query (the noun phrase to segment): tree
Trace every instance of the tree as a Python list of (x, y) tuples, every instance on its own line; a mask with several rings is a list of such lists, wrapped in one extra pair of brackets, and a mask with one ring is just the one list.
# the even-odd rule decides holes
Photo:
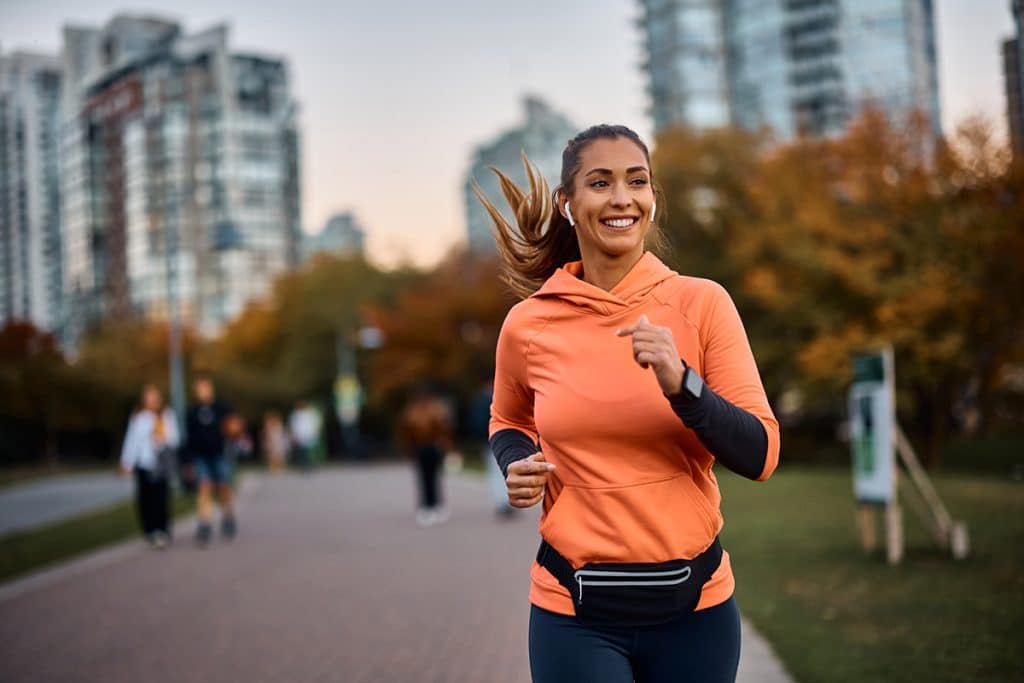
[(29, 322), (14, 320), (0, 329), (0, 393), (4, 398), (0, 405), (0, 420), (8, 436), (1, 447), (6, 459), (24, 459), (42, 451), (48, 462), (57, 461), (56, 435), (66, 411), (62, 402), (63, 394), (61, 385), (67, 376), (67, 366), (53, 336), (37, 328)]
[(224, 396), (229, 398), (238, 410), (251, 419), (256, 419), (267, 409), (288, 410), (296, 401), (312, 399), (322, 404), (329, 403), (338, 369), (338, 343), (353, 334), (363, 323), (364, 311), (369, 304), (383, 306), (394, 299), (396, 291), (413, 276), (408, 270), (386, 273), (376, 268), (361, 257), (318, 255), (311, 263), (278, 279), (269, 297), (250, 303), (240, 316), (230, 323), (218, 340), (196, 352), (191, 366), (212, 372)]
[[(772, 395), (795, 390), (807, 404), (835, 417), (843, 412), (852, 352), (883, 343), (892, 343), (896, 353), (899, 410), (914, 431), (928, 439), (927, 460), (934, 465), (956, 403), (964, 398), (970, 385), (980, 386), (983, 406), (1006, 363), (1019, 360), (1024, 328), (1019, 308), (995, 305), (1009, 292), (1024, 291), (1024, 198), (1020, 167), (1009, 165), (1004, 148), (994, 144), (990, 130), (977, 120), (965, 125), (951, 145), (933, 142), (922, 119), (898, 128), (890, 125), (881, 113), (868, 111), (844, 136), (769, 147), (743, 133), (717, 132), (703, 136), (676, 130), (659, 139), (654, 171), (665, 188), (677, 233), (675, 263), (686, 272), (714, 277), (730, 288), (740, 309)], [(702, 194), (714, 201), (695, 202)]]
[[(105, 320), (89, 330), (81, 342), (72, 368), (81, 392), (89, 400), (87, 429), (101, 433), (109, 451), (116, 451), (131, 414), (138, 406), (142, 389), (147, 383), (159, 387), (166, 403), (169, 403), (169, 330), (166, 322), (137, 319)], [(182, 350), (187, 355), (200, 344), (193, 331), (185, 328), (182, 337)]]
[(495, 347), (501, 324), (514, 299), (500, 279), (497, 259), (476, 256), (469, 252), (455, 251), (432, 272), (423, 274), (399, 292), (392, 306), (371, 306), (366, 313), (382, 330), (386, 342), (375, 354), (369, 367), (371, 404), (394, 412), (410, 389), (424, 383), (439, 384), (453, 392), (463, 406), (478, 391), (484, 380), (493, 377)]

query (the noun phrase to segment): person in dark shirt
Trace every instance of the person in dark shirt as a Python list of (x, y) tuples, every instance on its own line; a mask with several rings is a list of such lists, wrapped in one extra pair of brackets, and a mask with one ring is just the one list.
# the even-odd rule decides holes
[(198, 484), (198, 524), (195, 541), (201, 546), (208, 544), (212, 535), (213, 499), (215, 490), (222, 514), (221, 523), (221, 535), (227, 539), (233, 538), (238, 530), (233, 507), (232, 481), (233, 477), (233, 463), (226, 457), (224, 427), (225, 419), (234, 413), (228, 405), (215, 397), (213, 380), (208, 375), (201, 375), (196, 378), (194, 385), (196, 401), (188, 410), (186, 420), (187, 443), (186, 449), (192, 462)]

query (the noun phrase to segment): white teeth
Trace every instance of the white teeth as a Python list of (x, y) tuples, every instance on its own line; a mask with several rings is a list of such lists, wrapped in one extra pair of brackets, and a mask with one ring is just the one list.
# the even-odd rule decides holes
[(618, 228), (623, 228), (628, 227), (635, 223), (635, 219), (618, 219), (601, 221), (605, 224), (611, 227)]

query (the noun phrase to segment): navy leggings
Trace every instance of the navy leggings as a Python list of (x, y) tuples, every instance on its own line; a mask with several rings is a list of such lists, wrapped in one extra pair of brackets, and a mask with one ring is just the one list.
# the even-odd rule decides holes
[(637, 628), (584, 626), (573, 616), (560, 615), (531, 605), (529, 635), (529, 652), (533, 683), (678, 683), (734, 683), (737, 671), (740, 649), (740, 619), (735, 597), (719, 605), (687, 614), (677, 620), (663, 624)]

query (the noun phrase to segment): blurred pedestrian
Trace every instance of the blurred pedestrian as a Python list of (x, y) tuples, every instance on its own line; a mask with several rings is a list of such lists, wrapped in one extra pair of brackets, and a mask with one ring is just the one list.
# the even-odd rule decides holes
[(192, 458), (198, 482), (198, 493), (196, 541), (200, 547), (204, 547), (211, 541), (215, 494), (221, 510), (221, 535), (226, 539), (233, 539), (237, 532), (237, 523), (233, 501), (233, 465), (226, 456), (224, 427), (225, 419), (233, 412), (228, 405), (216, 397), (212, 378), (205, 374), (199, 374), (194, 381), (195, 404), (189, 409), (186, 422), (187, 438), (187, 450)]
[(264, 454), (266, 465), (269, 471), (276, 474), (282, 472), (286, 464), (289, 441), (289, 437), (280, 414), (275, 411), (268, 411), (265, 415), (261, 439), (261, 443)]
[(294, 461), (297, 467), (304, 473), (309, 473), (313, 467), (314, 452), (319, 443), (322, 424), (321, 414), (306, 401), (299, 401), (289, 417), (289, 430), (293, 445)]
[(440, 479), (446, 453), (452, 446), (452, 431), (449, 411), (441, 399), (425, 388), (416, 391), (400, 417), (398, 433), (404, 447), (416, 466), (419, 495), (419, 507), (415, 518), (422, 527), (445, 522), (450, 514), (443, 503), (443, 495)]
[(740, 652), (740, 626), (730, 562), (717, 537), (723, 525), (718, 485), (711, 467), (717, 463), (753, 480), (768, 479), (778, 463), (779, 433), (737, 310), (725, 288), (709, 280), (678, 275), (645, 248), (647, 237), (657, 237), (655, 189), (648, 149), (633, 130), (600, 124), (572, 138), (562, 154), (561, 185), (549, 196), (543, 176), (529, 166), (530, 188), (523, 193), (504, 175), (501, 182), (518, 225), (514, 227), (481, 195), (495, 226), (507, 280), (524, 299), (507, 314), (498, 340), (490, 444), (505, 474), (510, 503), (523, 509), (543, 501), (542, 542), (531, 573), (529, 651), (534, 683), (665, 681), (729, 682), (735, 680)]
[(142, 392), (140, 408), (133, 415), (129, 423), (122, 449), (120, 463), (123, 474), (128, 476), (134, 473), (136, 484), (136, 500), (138, 517), (143, 534), (153, 548), (164, 549), (171, 540), (169, 525), (169, 481), (175, 465), (174, 454), (179, 444), (179, 434), (176, 419), (172, 409), (164, 406), (161, 392), (153, 385), (146, 385)]
[(243, 418), (235, 412), (226, 416), (223, 423), (225, 441), (224, 456), (231, 468), (235, 468), (239, 460), (247, 458), (253, 453), (252, 441), (249, 436)]
[(490, 415), (490, 409), (493, 393), (493, 383), (488, 379), (481, 387), (470, 404), (469, 417), (469, 426), (472, 438), (481, 442), (481, 456), (485, 466), (489, 493), (495, 513), (499, 519), (507, 519), (514, 516), (516, 509), (509, 502), (504, 476), (494, 457), (488, 442), (488, 435)]

